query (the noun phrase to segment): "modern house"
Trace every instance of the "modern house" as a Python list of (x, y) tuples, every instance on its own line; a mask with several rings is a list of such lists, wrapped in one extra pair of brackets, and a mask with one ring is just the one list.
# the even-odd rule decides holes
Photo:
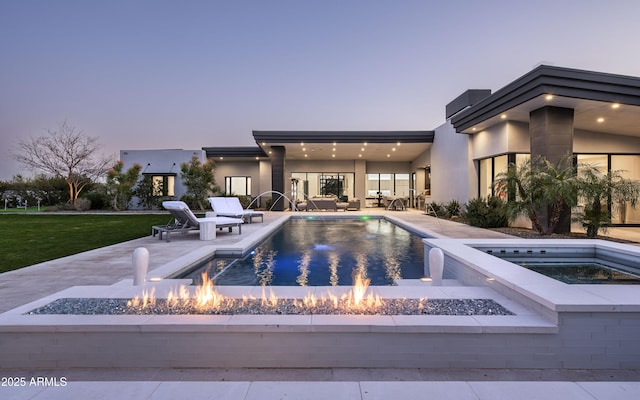
[[(122, 150), (121, 157), (127, 168), (136, 162), (143, 166), (144, 172), (164, 181), (164, 193), (178, 197), (185, 192), (180, 181), (179, 165), (194, 156), (216, 160), (216, 181), (226, 193), (256, 197), (264, 193), (269, 197), (275, 192), (283, 193), (294, 202), (313, 197), (332, 195), (344, 200), (359, 199), (362, 207), (384, 206), (389, 199), (401, 198), (408, 206), (423, 208), (425, 203), (457, 200), (462, 203), (471, 198), (491, 195), (493, 180), (511, 162), (519, 163), (532, 156), (542, 155), (553, 161), (569, 153), (578, 161), (598, 165), (601, 170), (624, 170), (627, 178), (640, 179), (640, 78), (542, 65), (493, 93), (489, 90), (468, 90), (446, 105), (446, 122), (433, 130), (415, 131), (253, 131), (256, 147), (204, 147), (200, 150)], [(613, 215), (614, 223), (640, 226), (640, 211), (628, 208), (622, 220), (620, 213)], [(274, 211), (289, 207), (285, 201), (274, 204)]]

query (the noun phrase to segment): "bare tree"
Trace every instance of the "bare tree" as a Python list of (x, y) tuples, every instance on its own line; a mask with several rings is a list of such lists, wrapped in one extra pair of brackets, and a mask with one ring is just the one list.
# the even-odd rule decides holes
[(46, 135), (24, 139), (18, 143), (14, 158), (26, 167), (54, 177), (60, 177), (66, 180), (69, 190), (70, 203), (74, 205), (81, 191), (88, 185), (104, 175), (113, 161), (106, 157), (96, 155), (97, 151), (102, 147), (97, 138), (85, 136), (83, 132), (68, 124), (66, 120), (61, 123), (56, 131), (48, 130)]

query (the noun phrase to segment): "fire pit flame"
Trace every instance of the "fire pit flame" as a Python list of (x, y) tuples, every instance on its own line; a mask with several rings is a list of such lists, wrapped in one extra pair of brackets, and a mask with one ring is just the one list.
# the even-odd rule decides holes
[[(367, 293), (370, 281), (357, 274), (354, 279), (354, 284), (350, 291), (339, 297), (331, 293), (326, 297), (318, 297), (313, 293), (309, 293), (301, 299), (291, 299), (290, 301), (293, 307), (312, 311), (320, 308), (325, 309), (329, 307), (341, 312), (359, 311), (363, 310), (374, 311), (385, 306), (385, 301), (380, 296)], [(239, 303), (241, 308), (256, 299), (250, 296), (243, 295), (242, 299), (234, 299), (225, 297), (216, 290), (212, 280), (203, 272), (202, 277), (202, 285), (196, 287), (192, 294), (188, 287), (184, 285), (170, 291), (166, 297), (166, 306), (171, 309), (190, 306), (199, 311), (218, 311), (225, 310)], [(127, 302), (128, 307), (143, 310), (153, 308), (156, 304), (155, 287), (148, 290), (144, 290), (141, 296), (137, 296)], [(258, 300), (263, 308), (277, 309), (280, 300), (269, 287), (269, 294), (263, 286), (261, 298)]]

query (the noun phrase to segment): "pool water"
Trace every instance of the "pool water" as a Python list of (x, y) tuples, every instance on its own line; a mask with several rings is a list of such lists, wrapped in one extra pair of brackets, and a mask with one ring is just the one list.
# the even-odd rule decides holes
[(356, 273), (371, 280), (371, 285), (392, 285), (394, 279), (418, 279), (423, 276), (424, 262), (422, 238), (384, 219), (291, 219), (280, 229), (266, 239), (243, 259), (227, 259), (219, 258), (211, 260), (203, 266), (185, 276), (196, 281), (205, 270), (217, 285), (274, 285), (297, 286), (325, 286), (352, 285)]
[(626, 271), (609, 266), (601, 263), (595, 262), (535, 262), (515, 261), (514, 263), (554, 279), (570, 284), (640, 284), (640, 274)]

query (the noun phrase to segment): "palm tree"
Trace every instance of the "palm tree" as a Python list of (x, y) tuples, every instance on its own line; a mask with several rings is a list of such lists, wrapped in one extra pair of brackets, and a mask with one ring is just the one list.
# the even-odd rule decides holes
[[(576, 204), (578, 188), (576, 175), (571, 156), (567, 154), (557, 164), (553, 164), (541, 155), (520, 165), (510, 164), (506, 173), (498, 174), (494, 187), (498, 194), (509, 197), (508, 207), (511, 221), (522, 214), (531, 220), (533, 228), (543, 235), (549, 235), (554, 231), (560, 220), (563, 210)], [(544, 218), (548, 211), (548, 218)]]
[(612, 194), (615, 205), (620, 213), (620, 223), (626, 223), (626, 207), (628, 205), (635, 209), (637, 206), (640, 195), (640, 181), (622, 177), (622, 171), (616, 171), (620, 174), (620, 178), (616, 181), (616, 187)]
[(620, 206), (622, 212), (622, 207), (626, 207), (627, 202), (632, 207), (636, 208), (640, 192), (640, 181), (625, 179), (622, 174), (624, 172), (619, 170), (610, 171), (603, 175), (597, 167), (588, 164), (580, 165), (579, 184), (580, 196), (585, 201), (584, 209), (576, 215), (574, 219), (582, 224), (586, 229), (587, 237), (592, 238), (597, 237), (598, 231), (610, 223), (611, 215), (607, 205), (612, 198)]

